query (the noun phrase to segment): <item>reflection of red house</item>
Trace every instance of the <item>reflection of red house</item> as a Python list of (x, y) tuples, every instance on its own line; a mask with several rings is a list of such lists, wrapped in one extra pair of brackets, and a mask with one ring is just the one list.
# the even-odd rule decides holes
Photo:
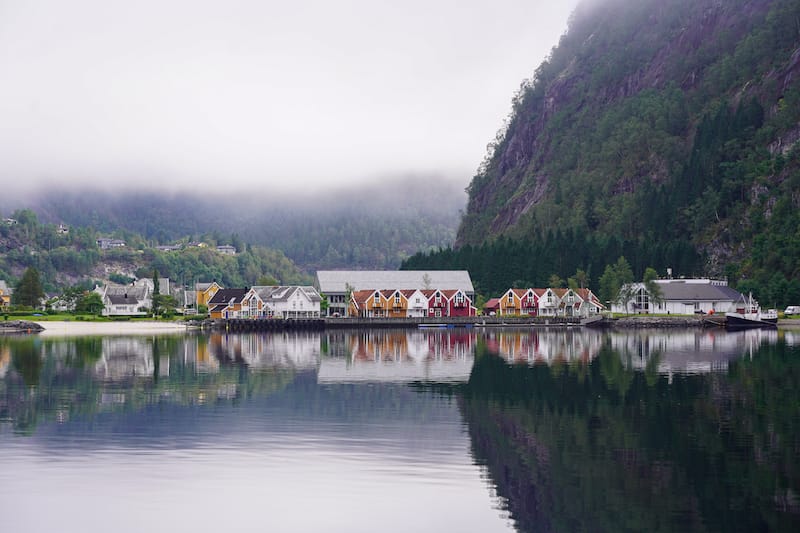
[(428, 317), (470, 317), (476, 315), (476, 309), (467, 295), (462, 290), (441, 290), (438, 289), (422, 291), (425, 296), (428, 300)]

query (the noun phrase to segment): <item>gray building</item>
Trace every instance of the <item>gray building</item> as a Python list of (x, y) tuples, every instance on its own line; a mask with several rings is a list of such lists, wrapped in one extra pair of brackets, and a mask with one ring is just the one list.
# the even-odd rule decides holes
[(417, 271), (378, 271), (328, 270), (326, 271), (317, 271), (315, 283), (321, 294), (328, 298), (328, 316), (338, 315), (346, 317), (348, 293), (355, 290), (412, 289), (421, 289), (462, 290), (474, 302), (474, 289), (469, 272), (464, 270), (454, 271), (435, 270)]

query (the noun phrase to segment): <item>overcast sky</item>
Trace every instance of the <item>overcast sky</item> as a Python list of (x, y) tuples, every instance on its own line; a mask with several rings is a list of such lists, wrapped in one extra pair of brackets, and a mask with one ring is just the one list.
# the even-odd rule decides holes
[(257, 184), (266, 189), (299, 190), (411, 175), (438, 176), (468, 183), (510, 107), (510, 101), (522, 78), (529, 77), (557, 42), (577, 1), (513, 0), (407, 0), (391, 2), (376, 0), (302, 0), (275, 2), (267, 0), (70, 0), (0, 0), (0, 182), (20, 192), (48, 183), (98, 183), (179, 188), (190, 186), (237, 189)]

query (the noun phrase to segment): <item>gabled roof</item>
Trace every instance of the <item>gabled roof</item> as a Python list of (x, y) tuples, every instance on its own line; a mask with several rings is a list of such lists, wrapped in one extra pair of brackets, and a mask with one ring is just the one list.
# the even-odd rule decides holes
[(0, 280), (0, 291), (1, 291), (5, 294), (11, 294), (12, 291), (11, 291), (7, 285), (5, 280)]
[(475, 293), (468, 271), (463, 270), (455, 271), (433, 270), (421, 271), (358, 271), (348, 270), (337, 271), (330, 270), (326, 271), (317, 271), (317, 284), (322, 293), (339, 293), (346, 292), (348, 284), (353, 290), (363, 290), (371, 288), (382, 288), (393, 287), (397, 289), (422, 289), (427, 286), (449, 289), (461, 289), (468, 293)]
[(207, 282), (197, 282), (199, 283), (195, 283), (195, 289), (196, 291), (203, 292), (207, 290), (214, 285), (216, 285), (221, 288), (221, 286), (215, 282), (205, 283)]
[(234, 289), (219, 289), (208, 303), (210, 308), (212, 305), (223, 304), (227, 304), (231, 302), (241, 302), (246, 294), (248, 293), (248, 289), (238, 288)]
[(135, 305), (141, 302), (141, 299), (135, 295), (125, 293), (121, 294), (109, 293), (107, 297), (109, 301), (112, 305)]
[(493, 309), (499, 307), (500, 302), (500, 298), (491, 298), (484, 304), (484, 308), (491, 309)]
[(132, 299), (142, 300), (147, 297), (149, 290), (149, 286), (145, 285), (126, 285), (108, 284), (104, 287), (105, 293), (109, 298), (112, 296), (120, 296)]
[(601, 308), (605, 309), (605, 307), (599, 299), (590, 289), (586, 288), (580, 288), (574, 291), (583, 301), (588, 301)]
[(729, 301), (734, 302), (744, 297), (739, 292), (727, 286), (698, 283), (683, 283), (673, 280), (667, 283), (658, 283), (664, 301)]
[(361, 290), (357, 291), (353, 291), (351, 294), (351, 300), (355, 303), (356, 307), (361, 307), (365, 304), (367, 300), (373, 297), (376, 291), (374, 290)]
[(520, 299), (526, 296), (529, 290), (530, 289), (516, 288), (512, 288), (510, 289), (504, 293), (504, 296), (508, 294), (510, 292), (512, 293)]
[(252, 288), (264, 302), (270, 301), (275, 302), (286, 301), (296, 293), (303, 294), (310, 302), (321, 302), (322, 298), (315, 288), (310, 286), (254, 286)]

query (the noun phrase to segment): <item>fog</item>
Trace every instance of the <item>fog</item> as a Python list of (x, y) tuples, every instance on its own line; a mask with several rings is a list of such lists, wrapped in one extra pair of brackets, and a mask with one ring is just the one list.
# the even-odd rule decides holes
[(125, 189), (245, 191), (253, 188), (288, 193), (356, 186), (364, 182), (399, 181), (410, 175), (468, 183), (510, 108), (510, 101), (521, 80), (528, 77), (557, 42), (577, 1), (509, 0), (482, 2), (410, 0), (392, 3), (361, 0), (280, 2), (248, 0), (230, 1), (190, 0), (125, 2), (104, 0), (37, 0), (0, 3), (0, 177), (9, 197), (49, 187)]

